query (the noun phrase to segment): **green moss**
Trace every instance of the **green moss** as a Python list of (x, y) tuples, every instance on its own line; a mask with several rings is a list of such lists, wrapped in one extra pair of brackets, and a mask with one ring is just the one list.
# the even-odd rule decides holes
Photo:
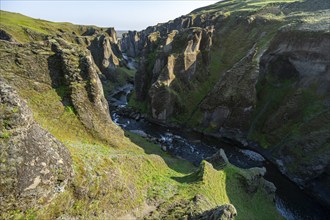
[(19, 108), (18, 107), (14, 107), (12, 110), (12, 113), (18, 113), (19, 112)]
[(134, 90), (132, 94), (129, 98), (128, 102), (128, 106), (133, 108), (134, 109), (135, 109), (142, 113), (147, 113), (148, 111), (148, 106), (146, 102), (138, 101), (136, 98), (136, 94)]
[(317, 94), (315, 86), (310, 86), (312, 87), (308, 88), (302, 90), (302, 98), (300, 104), (302, 112), (303, 117), (302, 115), (304, 121), (308, 121), (310, 119), (314, 116), (326, 110), (327, 110), (327, 108), (324, 104), (325, 97), (318, 94)]
[(8, 131), (5, 130), (1, 132), (0, 137), (0, 138), (5, 139), (9, 139), (11, 135), (12, 134)]
[[(325, 97), (317, 94), (315, 85), (308, 88), (296, 88), (293, 83), (293, 81), (287, 80), (283, 82), (279, 83), (278, 80), (268, 76), (268, 78), (261, 81), (257, 84), (258, 104), (254, 113), (254, 117), (249, 134), (249, 138), (258, 141), (262, 146), (266, 148), (271, 146), (276, 147), (281, 143), (293, 138), (294, 139), (302, 138), (306, 133), (303, 125), (326, 111), (326, 107), (324, 104)], [(269, 129), (265, 129), (265, 124), (268, 123), (272, 116), (282, 111), (281, 108), (285, 110), (287, 114), (291, 114), (290, 120), (281, 121), (280, 126), (274, 125), (274, 127), (270, 132)], [(318, 126), (322, 131), (323, 122), (318, 122)], [(296, 96), (294, 100), (290, 99), (293, 95)]]
[(74, 108), (71, 106), (65, 106), (65, 111), (70, 114), (75, 114)]
[[(267, 139), (267, 135), (263, 133), (262, 129), (265, 123), (269, 116), (273, 114), (279, 107), (288, 96), (294, 92), (294, 88), (291, 81), (286, 81), (281, 84), (283, 85), (275, 85), (269, 82), (263, 81), (259, 81), (257, 85), (257, 89), (258, 99), (257, 107), (254, 113), (252, 124), (251, 123), (249, 134), (249, 138), (256, 140), (264, 147), (268, 147), (271, 143)], [(273, 79), (268, 79), (271, 81)]]
[(149, 52), (146, 63), (146, 68), (147, 72), (152, 72), (153, 68), (157, 58), (157, 50), (153, 50), (150, 54)]

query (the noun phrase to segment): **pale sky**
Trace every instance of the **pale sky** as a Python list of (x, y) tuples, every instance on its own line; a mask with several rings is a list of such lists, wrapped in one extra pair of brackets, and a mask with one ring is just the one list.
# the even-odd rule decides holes
[(119, 1), (110, 0), (96, 1), (90, 1), (86, 0), (82, 1), (78, 0), (65, 1), (57, 0), (48, 0), (44, 1), (40, 0), (1, 0), (1, 10), (16, 12), (35, 18), (60, 22), (69, 22), (77, 24), (92, 25), (96, 25), (102, 27), (115, 27), (116, 30), (139, 30), (144, 29), (149, 26), (164, 22), (186, 14), (197, 8), (212, 4), (220, 0), (189, 0), (181, 1), (173, 0), (169, 1), (151, 0), (147, 1), (133, 0), (129, 1), (125, 0)]

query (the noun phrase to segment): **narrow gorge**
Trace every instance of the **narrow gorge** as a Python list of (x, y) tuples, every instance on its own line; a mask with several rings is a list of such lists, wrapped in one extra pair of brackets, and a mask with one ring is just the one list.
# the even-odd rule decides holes
[(245, 219), (327, 219), (330, 213), (330, 52), (330, 4), (327, 0), (236, 1), (225, 0), (196, 10), (170, 21), (151, 26), (141, 31), (127, 31), (121, 35), (115, 29), (44, 21), (1, 10), (0, 37), (0, 219)]

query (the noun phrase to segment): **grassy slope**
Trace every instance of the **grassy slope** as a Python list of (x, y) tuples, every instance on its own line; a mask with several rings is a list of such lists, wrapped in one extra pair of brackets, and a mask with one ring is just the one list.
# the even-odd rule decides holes
[(0, 10), (0, 29), (4, 30), (14, 37), (17, 41), (22, 42), (29, 42), (35, 40), (39, 40), (43, 39), (46, 35), (55, 35), (64, 31), (71, 34), (73, 32), (79, 35), (86, 31), (89, 26), (76, 25), (66, 22), (52, 22), (39, 19), (35, 19), (18, 13), (13, 13)]
[[(26, 59), (20, 48), (13, 47), (13, 51), (8, 48), (0, 47), (1, 61), (6, 61), (6, 65), (1, 65), (0, 72), (2, 77), (14, 84), (33, 111), (36, 121), (67, 146), (71, 153), (75, 172), (75, 176), (72, 184), (50, 204), (41, 209), (31, 209), (22, 214), (18, 209), (8, 213), (2, 213), (2, 218), (27, 219), (51, 219), (61, 216), (69, 216), (92, 219), (106, 218), (110, 219), (123, 215), (127, 212), (132, 212), (135, 208), (143, 206), (146, 200), (172, 204), (191, 199), (197, 194), (204, 194), (211, 202), (211, 208), (217, 205), (230, 202), (234, 204), (238, 211), (238, 219), (280, 219), (271, 198), (261, 189), (255, 194), (247, 194), (237, 176), (239, 172), (237, 168), (230, 166), (224, 170), (217, 171), (210, 166), (205, 166), (205, 174), (202, 179), (192, 174), (197, 170), (194, 166), (186, 161), (175, 158), (160, 150), (159, 146), (154, 145), (135, 135), (126, 133), (127, 138), (118, 133), (113, 134), (111, 146), (107, 145), (96, 139), (88, 132), (71, 109), (63, 106), (60, 93), (42, 81), (38, 82), (31, 80), (27, 74), (35, 68), (41, 72), (45, 67), (39, 68), (40, 62), (44, 62), (46, 57), (52, 54), (48, 51), (41, 51), (29, 58), (37, 60), (30, 63), (31, 67), (26, 70), (14, 62), (8, 54), (20, 53), (21, 59)], [(5, 12), (1, 12), (1, 25), (9, 27), (16, 38), (22, 41), (29, 41), (28, 37), (22, 31), (20, 22), (12, 18), (18, 15)], [(27, 18), (27, 25), (33, 29), (39, 29), (41, 23), (45, 26), (52, 28), (57, 28), (62, 25)], [(166, 217), (173, 218), (182, 214), (182, 210), (178, 209)], [(40, 205), (44, 205), (45, 201), (38, 201)], [(135, 210), (137, 216), (142, 211)], [(49, 29), (47, 33), (52, 33), (53, 29)], [(166, 211), (162, 215), (167, 216)]]
[[(126, 212), (143, 205), (146, 199), (154, 201), (164, 201), (169, 204), (178, 203), (183, 200), (190, 200), (197, 194), (205, 195), (213, 206), (229, 203), (233, 203), (239, 212), (237, 219), (269, 219), (269, 215), (276, 219), (280, 219), (271, 200), (262, 189), (255, 194), (246, 193), (238, 175), (239, 171), (237, 167), (230, 166), (223, 170), (218, 171), (208, 164), (204, 169), (205, 173), (202, 179), (194, 175), (196, 168), (190, 163), (173, 157), (162, 151), (159, 146), (148, 142), (136, 135), (127, 133), (128, 138), (120, 136), (113, 136), (114, 147), (110, 147), (95, 139), (86, 131), (76, 116), (61, 105), (60, 98), (52, 88), (48, 92), (41, 94), (26, 90), (21, 90), (21, 94), (28, 100), (29, 105), (33, 110), (35, 118), (39, 123), (67, 146), (71, 153), (74, 162), (75, 176), (72, 187), (62, 194), (43, 210), (28, 210), (26, 218), (55, 218), (64, 215), (88, 218), (113, 217), (124, 215)], [(166, 218), (175, 218), (185, 211), (178, 209)], [(10, 214), (18, 219), (22, 214)], [(116, 212), (116, 216), (109, 215)], [(169, 215), (162, 212), (163, 216)]]

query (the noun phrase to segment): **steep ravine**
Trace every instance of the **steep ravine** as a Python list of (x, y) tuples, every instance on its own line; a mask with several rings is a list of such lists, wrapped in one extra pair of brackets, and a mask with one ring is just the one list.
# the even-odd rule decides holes
[(330, 43), (328, 24), (327, 20), (330, 16), (330, 7), (328, 1), (315, 1), (300, 1), (256, 4), (252, 1), (224, 1), (198, 10), (169, 22), (149, 27), (141, 32), (130, 32), (124, 36), (121, 45), (122, 50), (130, 56), (139, 58), (140, 64), (135, 77), (135, 89), (131, 106), (142, 111), (151, 120), (161, 124), (181, 126), (196, 129), (201, 132), (222, 138), (228, 138), (248, 147), (258, 149), (266, 154), (286, 176), (328, 208), (330, 195), (326, 186), (330, 185), (329, 168), (330, 156), (329, 127), (330, 119), (329, 115), (330, 85), (329, 51)]
[[(203, 8), (169, 22), (150, 27), (140, 32), (128, 32), (119, 43), (114, 29), (73, 25), (65, 23), (51, 23), (1, 11), (4, 16), (0, 28), (0, 103), (0, 162), (1, 174), (0, 189), (0, 218), (73, 219), (77, 218), (98, 219), (102, 218), (191, 219), (281, 219), (273, 203), (275, 188), (267, 179), (279, 185), (275, 204), (286, 219), (327, 219), (329, 203), (329, 90), (329, 32), (327, 28), (330, 7), (327, 1), (280, 1), (271, 3), (248, 1), (225, 1)], [(108, 102), (129, 106), (129, 110), (119, 107), (109, 108)], [(245, 148), (254, 149), (264, 155), (267, 160)], [(134, 92), (126, 98), (133, 82), (134, 77)], [(139, 61), (138, 66), (129, 62), (135, 58)], [(24, 26), (28, 22), (36, 28), (32, 29)], [(112, 120), (108, 112), (117, 113)], [(118, 121), (127, 131), (117, 126)], [(295, 201), (305, 201), (296, 206)], [(112, 97), (118, 87), (120, 91)], [(219, 151), (219, 146), (227, 149)], [(267, 170), (256, 166), (266, 166)], [(286, 179), (279, 170), (291, 180)], [(306, 196), (302, 190), (313, 197)], [(22, 19), (25, 23), (18, 25)]]
[[(263, 179), (264, 169), (243, 170), (227, 162), (222, 163), (224, 156), (215, 155), (213, 162), (202, 161), (197, 168), (189, 162), (172, 156), (137, 135), (124, 131), (111, 120), (106, 98), (116, 86), (131, 80), (134, 73), (125, 67), (133, 66), (124, 60), (125, 56), (118, 52), (113, 29), (104, 29), (95, 27), (77, 26), (65, 23), (52, 23), (16, 14), (1, 11), (1, 27), (5, 30), (0, 39), (0, 91), (0, 176), (0, 219), (118, 219), (122, 218), (173, 219), (181, 218), (196, 219), (222, 218), (227, 219), (248, 217), (249, 218), (265, 219), (269, 216), (274, 219), (280, 219), (273, 202), (274, 190), (268, 190), (270, 184)], [(28, 23), (34, 26), (33, 31), (24, 25)], [(25, 20), (21, 26), (14, 22)], [(250, 180), (256, 178), (258, 185)], [(221, 167), (217, 167), (218, 159), (221, 163)]]
[(274, 184), (273, 191), (276, 187), (275, 198), (276, 206), (278, 210), (285, 219), (328, 219), (329, 211), (297, 186), (284, 175), (280, 171), (274, 164), (274, 161), (270, 161), (264, 158), (259, 154), (244, 147), (234, 142), (219, 140), (219, 138), (212, 137), (187, 129), (168, 127), (156, 124), (144, 118), (139, 113), (133, 112), (127, 106), (127, 98), (132, 89), (132, 85), (128, 84), (117, 89), (113, 94), (111, 103), (112, 120), (126, 130), (138, 134), (149, 141), (157, 143), (158, 147), (174, 156), (187, 160), (198, 166), (202, 160), (210, 158), (217, 153), (219, 149), (223, 149), (228, 158), (229, 162), (234, 165), (244, 169), (260, 167), (266, 167), (265, 179), (271, 182), (270, 185)]

